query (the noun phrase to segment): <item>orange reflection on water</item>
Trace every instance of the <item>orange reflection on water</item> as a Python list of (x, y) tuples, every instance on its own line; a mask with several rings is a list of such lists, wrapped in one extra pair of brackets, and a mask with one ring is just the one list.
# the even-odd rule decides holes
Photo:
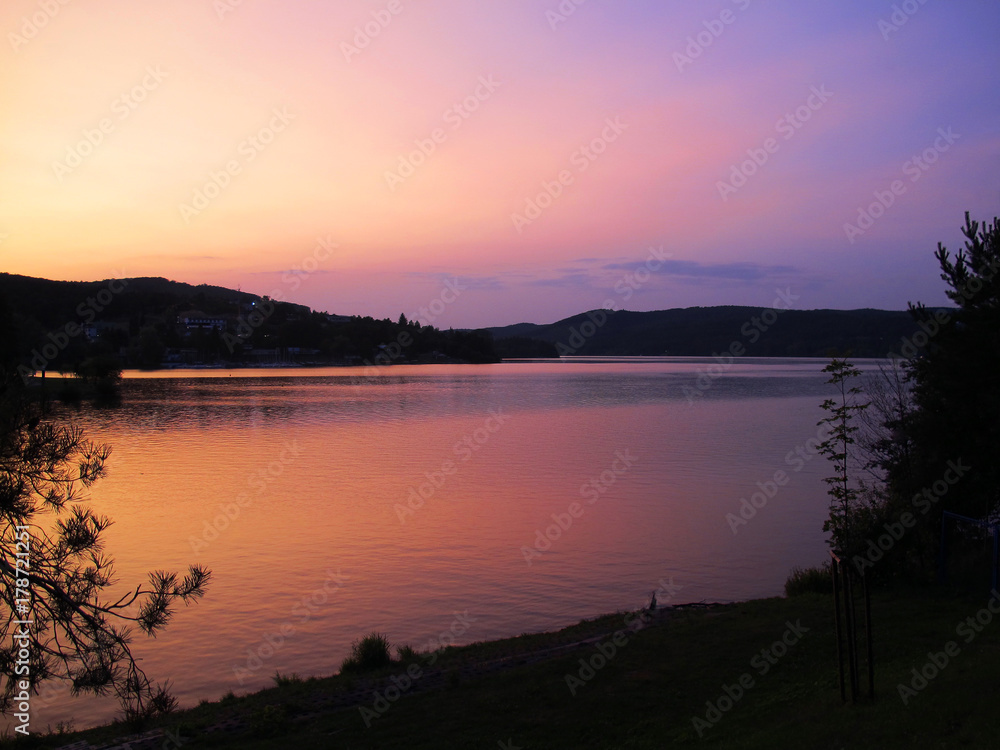
[[(107, 549), (117, 557), (122, 589), (133, 586), (151, 569), (181, 570), (194, 561), (214, 570), (207, 597), (180, 611), (159, 639), (137, 646), (150, 676), (173, 679), (183, 703), (265, 686), (274, 672), (323, 675), (336, 671), (354, 639), (374, 629), (389, 633), (392, 643), (419, 646), (448, 629), (459, 612), (474, 618), (463, 642), (559, 626), (598, 613), (639, 606), (665, 577), (684, 587), (684, 600), (741, 598), (778, 593), (790, 566), (814, 562), (824, 552), (821, 529), (826, 504), (817, 464), (803, 471), (755, 522), (734, 536), (724, 517), (755, 484), (781, 466), (786, 452), (815, 432), (816, 401), (802, 377), (799, 396), (774, 396), (768, 380), (755, 380), (752, 367), (694, 406), (679, 395), (697, 367), (694, 363), (392, 367), (373, 375), (362, 370), (272, 371), (129, 378), (122, 409), (83, 414), (90, 435), (114, 445), (109, 477), (94, 487), (93, 503), (117, 522), (108, 532)], [(51, 708), (52, 717), (81, 710), (80, 703)], [(105, 702), (92, 710), (98, 719), (115, 710)]]

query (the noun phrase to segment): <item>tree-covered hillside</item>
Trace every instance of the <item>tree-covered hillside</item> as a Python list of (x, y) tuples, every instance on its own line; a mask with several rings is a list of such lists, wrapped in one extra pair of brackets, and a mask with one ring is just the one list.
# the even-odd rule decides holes
[(554, 347), (557, 355), (604, 356), (651, 356), (656, 355), (709, 356), (730, 351), (734, 345), (741, 345), (749, 356), (824, 357), (832, 351), (851, 352), (854, 357), (886, 357), (890, 352), (898, 351), (903, 339), (918, 330), (912, 317), (907, 311), (857, 310), (792, 310), (731, 306), (719, 306), (643, 312), (595, 310), (546, 325), (520, 324), (490, 330), (501, 349), (510, 338), (540, 340)]
[(0, 273), (0, 303), (9, 308), (12, 325), (3, 334), (3, 347), (16, 353), (22, 371), (78, 369), (83, 362), (96, 358), (116, 360), (122, 367), (151, 368), (188, 365), (351, 364), (384, 364), (432, 361), (497, 362), (491, 335), (481, 331), (444, 331), (399, 317), (398, 321), (321, 313), (306, 307), (235, 290), (205, 285), (194, 286), (159, 278), (114, 279), (97, 282), (64, 282)]

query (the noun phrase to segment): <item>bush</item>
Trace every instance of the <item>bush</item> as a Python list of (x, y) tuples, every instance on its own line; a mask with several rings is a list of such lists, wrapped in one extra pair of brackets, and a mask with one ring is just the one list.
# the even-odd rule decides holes
[(794, 567), (784, 585), (786, 597), (791, 597), (807, 593), (832, 594), (833, 589), (830, 564), (826, 563), (819, 567), (804, 568)]
[(341, 672), (367, 672), (377, 670), (391, 665), (390, 645), (386, 635), (376, 632), (372, 632), (352, 644), (351, 655), (341, 664)]
[(289, 717), (286, 707), (282, 705), (273, 705), (269, 704), (252, 710), (249, 717), (251, 729), (254, 733), (266, 736), (274, 735), (286, 730), (289, 723)]
[(115, 357), (108, 355), (97, 355), (88, 358), (77, 365), (75, 373), (84, 384), (94, 390), (97, 400), (107, 402), (116, 402), (120, 396), (120, 389), (122, 381), (122, 367)]
[(56, 394), (56, 398), (65, 403), (74, 404), (79, 404), (83, 398), (83, 393), (78, 381), (76, 378), (64, 378), (60, 383)]
[(409, 645), (403, 645), (396, 648), (399, 660), (399, 662), (408, 663), (416, 661), (418, 656), (417, 652)]

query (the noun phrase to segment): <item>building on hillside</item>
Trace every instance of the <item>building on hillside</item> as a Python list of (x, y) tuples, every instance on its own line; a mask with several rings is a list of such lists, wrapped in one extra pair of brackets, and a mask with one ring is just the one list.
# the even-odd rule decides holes
[(199, 311), (194, 310), (182, 314), (178, 316), (178, 321), (187, 331), (200, 330), (209, 330), (214, 329), (220, 331), (225, 331), (227, 324), (227, 319), (222, 316), (211, 316)]

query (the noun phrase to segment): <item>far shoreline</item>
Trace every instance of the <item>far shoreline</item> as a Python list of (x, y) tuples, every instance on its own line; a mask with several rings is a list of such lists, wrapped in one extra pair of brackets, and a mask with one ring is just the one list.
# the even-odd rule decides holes
[[(242, 364), (231, 363), (217, 364), (172, 364), (157, 368), (128, 368), (121, 371), (124, 379), (139, 379), (179, 373), (187, 374), (260, 371), (271, 372), (302, 370), (322, 370), (326, 369), (372, 371), (379, 372), (390, 369), (412, 366), (460, 366), (481, 367), (508, 364), (632, 364), (683, 363), (698, 364), (704, 362), (716, 363), (717, 358), (710, 355), (573, 355), (573, 356), (506, 358), (493, 362), (485, 362), (426, 360), (380, 363), (319, 362)], [(829, 357), (807, 356), (744, 356), (734, 361), (743, 364), (787, 362), (804, 363), (829, 361)], [(48, 379), (62, 380), (77, 377), (72, 371), (36, 371), (31, 377), (31, 382), (39, 384)], [(851, 360), (856, 363), (873, 364), (886, 360), (881, 357), (856, 357)]]

